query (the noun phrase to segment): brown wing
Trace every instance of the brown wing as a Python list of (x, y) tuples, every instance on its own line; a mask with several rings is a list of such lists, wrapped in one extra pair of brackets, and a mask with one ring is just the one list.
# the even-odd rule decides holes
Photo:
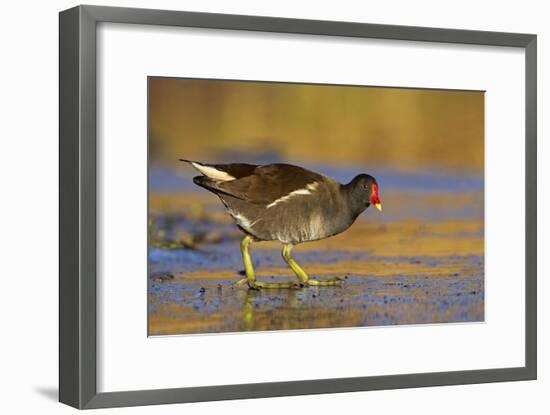
[(255, 168), (252, 174), (243, 177), (235, 180), (212, 183), (211, 187), (224, 193), (238, 198), (254, 204), (269, 204), (280, 198), (288, 195), (292, 192), (301, 189), (305, 189), (308, 184), (322, 181), (325, 178), (321, 175), (300, 167), (287, 164), (270, 164), (272, 165), (259, 166)]

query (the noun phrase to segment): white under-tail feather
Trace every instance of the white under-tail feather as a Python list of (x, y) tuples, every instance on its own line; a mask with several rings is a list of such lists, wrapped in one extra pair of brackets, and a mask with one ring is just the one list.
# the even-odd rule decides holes
[(212, 179), (220, 181), (226, 181), (235, 180), (235, 178), (226, 172), (215, 168), (216, 167), (204, 165), (197, 162), (190, 162), (191, 165), (201, 173), (206, 176)]

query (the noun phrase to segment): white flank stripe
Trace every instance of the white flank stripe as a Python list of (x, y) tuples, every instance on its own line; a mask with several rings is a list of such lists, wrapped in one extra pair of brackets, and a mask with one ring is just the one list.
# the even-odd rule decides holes
[(222, 171), (210, 166), (201, 165), (200, 163), (191, 162), (192, 166), (200, 172), (206, 176), (215, 180), (224, 181), (228, 181), (236, 179), (226, 172)]
[(268, 208), (274, 207), (275, 206), (279, 203), (284, 202), (290, 199), (295, 196), (300, 195), (310, 195), (312, 191), (313, 191), (318, 187), (318, 183), (314, 182), (307, 185), (306, 188), (293, 191), (286, 195), (274, 201), (266, 206)]

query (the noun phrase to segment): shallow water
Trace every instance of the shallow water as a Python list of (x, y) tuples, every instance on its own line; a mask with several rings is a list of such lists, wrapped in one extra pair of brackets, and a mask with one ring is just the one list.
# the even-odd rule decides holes
[[(172, 187), (190, 178), (160, 179), (162, 175), (151, 175), (150, 216), (154, 224), (152, 240), (187, 241), (182, 247), (168, 248), (159, 243), (149, 249), (149, 335), (368, 326), (484, 321), (483, 181), (474, 177), (431, 176), (427, 173), (410, 176), (405, 186), (398, 173), (381, 175), (388, 185), (381, 188), (384, 212), (368, 209), (349, 230), (338, 236), (296, 247), (292, 255), (312, 278), (347, 277), (342, 287), (332, 287), (252, 291), (232, 284), (243, 276), (239, 244), (242, 235), (228, 217), (215, 196), (191, 188), (175, 193)], [(259, 281), (285, 281), (296, 279), (280, 257), (280, 245), (271, 243), (253, 243), (251, 252)], [(337, 177), (348, 172), (331, 172)]]
[[(186, 333), (343, 327), (479, 321), (484, 320), (484, 298), (483, 279), (480, 272), (483, 265), (479, 256), (432, 258), (427, 257), (391, 259), (378, 258), (354, 264), (356, 270), (360, 265), (366, 271), (372, 264), (392, 271), (382, 276), (376, 272), (349, 272), (342, 287), (333, 287), (294, 289), (275, 289), (256, 291), (233, 287), (232, 283), (241, 276), (220, 278), (216, 270), (200, 271), (201, 276), (178, 274), (169, 280), (161, 280), (162, 273), (153, 274), (149, 287), (150, 335)], [(302, 261), (304, 267), (321, 279), (337, 275), (332, 269)], [(276, 277), (259, 278), (268, 281), (284, 281), (294, 279), (285, 269), (272, 272)]]

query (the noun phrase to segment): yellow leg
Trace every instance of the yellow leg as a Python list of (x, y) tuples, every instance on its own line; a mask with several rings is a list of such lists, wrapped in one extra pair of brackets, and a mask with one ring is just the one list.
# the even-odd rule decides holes
[(252, 241), (251, 237), (247, 235), (243, 239), (240, 244), (242, 257), (245, 270), (246, 279), (243, 279), (237, 282), (237, 284), (245, 282), (249, 284), (254, 284), (256, 281), (255, 273), (249, 251), (249, 247)]
[(305, 272), (294, 260), (291, 256), (292, 245), (284, 245), (282, 251), (282, 256), (285, 261), (290, 267), (294, 272), (298, 278), (301, 284), (307, 285), (309, 278)]
[(300, 281), (300, 285), (305, 286), (333, 286), (342, 284), (343, 280), (337, 277), (331, 280), (323, 281), (314, 280), (310, 279), (306, 273), (294, 260), (291, 256), (292, 245), (288, 244), (283, 246), (282, 253), (283, 258), (290, 267), (294, 272)]
[(245, 269), (246, 278), (240, 280), (235, 283), (235, 285), (242, 285), (247, 284), (251, 289), (272, 288), (291, 288), (295, 286), (295, 284), (291, 282), (277, 283), (265, 282), (257, 281), (249, 251), (249, 247), (252, 241), (251, 237), (246, 235), (241, 242), (241, 251), (244, 265)]

